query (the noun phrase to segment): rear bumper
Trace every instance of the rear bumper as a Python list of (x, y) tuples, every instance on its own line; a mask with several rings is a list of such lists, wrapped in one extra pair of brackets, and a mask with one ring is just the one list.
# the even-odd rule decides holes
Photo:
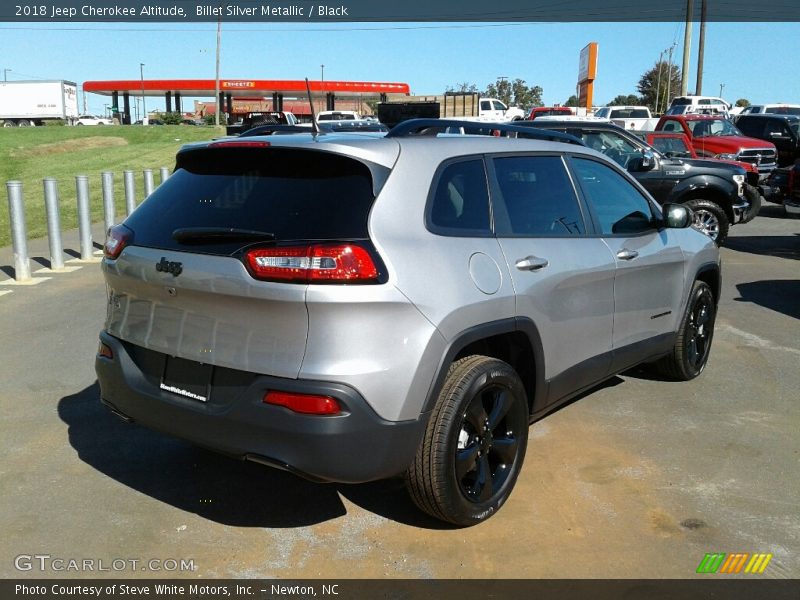
[[(284, 379), (215, 367), (209, 400), (202, 402), (170, 393), (159, 388), (165, 358), (162, 354), (131, 345), (102, 332), (99, 339), (113, 350), (113, 359), (97, 356), (95, 365), (103, 403), (119, 416), (162, 432), (229, 455), (287, 470), (312, 480), (357, 483), (386, 478), (403, 472), (413, 459), (426, 425), (425, 414), (417, 420), (394, 422), (380, 418), (355, 389), (340, 383)], [(344, 412), (333, 416), (302, 415), (281, 407), (263, 404), (262, 399), (267, 390), (274, 390), (327, 395), (337, 398)]]

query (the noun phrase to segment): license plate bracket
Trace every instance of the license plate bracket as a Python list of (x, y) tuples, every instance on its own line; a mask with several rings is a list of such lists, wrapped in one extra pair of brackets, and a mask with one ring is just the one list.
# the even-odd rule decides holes
[(202, 402), (207, 402), (210, 396), (212, 365), (170, 356), (166, 356), (160, 388), (163, 390), (179, 396)]

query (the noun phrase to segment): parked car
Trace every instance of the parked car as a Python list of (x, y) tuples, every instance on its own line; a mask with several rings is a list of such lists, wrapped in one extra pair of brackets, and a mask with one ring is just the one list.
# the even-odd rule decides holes
[(720, 254), (710, 239), (690, 228), (690, 210), (677, 204), (660, 207), (624, 169), (571, 137), (547, 131), (530, 140), (471, 135), (445, 138), (417, 133), (438, 125), (426, 121), (404, 124), (382, 137), (304, 134), (220, 140), (186, 146), (177, 155), (176, 171), (107, 237), (102, 267), (108, 287), (107, 315), (95, 364), (103, 403), (118, 416), (232, 456), (283, 469), (317, 481), (362, 482), (403, 474), (416, 506), (436, 518), (463, 526), (479, 523), (497, 513), (511, 493), (525, 459), (529, 424), (609, 376), (646, 361), (668, 378), (687, 381), (703, 373), (710, 352), (720, 291)]
[(773, 114), (762, 113), (764, 114), (745, 114), (739, 117), (736, 123), (737, 128), (744, 134), (750, 137), (765, 140), (775, 145), (778, 155), (777, 162), (779, 166), (790, 166), (800, 157), (800, 116), (795, 115)]
[(110, 119), (88, 114), (84, 114), (79, 116), (75, 121), (76, 126), (91, 126), (112, 125), (114, 120)]
[(704, 96), (677, 96), (672, 100), (668, 109), (664, 114), (669, 115), (700, 114), (708, 114), (728, 116), (730, 109), (732, 108), (730, 104), (720, 97)]
[(576, 120), (553, 121), (538, 118), (536, 122), (523, 122), (519, 124), (542, 129), (563, 132), (579, 137), (589, 146), (606, 155), (632, 174), (653, 196), (660, 203), (684, 203), (692, 209), (694, 217), (693, 226), (713, 239), (718, 245), (722, 245), (727, 238), (730, 226), (752, 220), (757, 214), (758, 191), (746, 183), (747, 175), (745, 170), (737, 166), (716, 161), (666, 157), (632, 133), (612, 123), (600, 121)]
[(246, 114), (241, 121), (226, 127), (226, 135), (237, 135), (251, 128), (263, 125), (277, 124), (284, 125), (297, 125), (298, 121), (293, 113), (285, 111), (262, 111), (258, 112), (251, 112)]
[(656, 125), (656, 131), (681, 132), (686, 134), (698, 156), (754, 163), (764, 179), (777, 165), (777, 151), (773, 143), (743, 135), (726, 117), (689, 114), (687, 115), (663, 115)]
[(571, 108), (564, 106), (546, 107), (543, 106), (539, 107), (532, 107), (527, 116), (527, 120), (533, 120), (538, 117), (547, 116), (570, 116), (575, 114)]
[[(653, 131), (640, 131), (634, 133), (647, 143), (669, 158), (684, 158), (699, 159), (688, 137), (683, 132)], [(748, 184), (758, 187), (760, 179), (758, 168), (754, 163), (722, 159), (712, 159), (743, 168), (746, 172)], [(702, 157), (708, 159), (710, 157)]]
[(318, 121), (332, 121), (355, 120), (361, 120), (360, 115), (355, 111), (349, 111), (334, 110), (330, 111), (321, 111), (316, 115)]
[(595, 112), (594, 116), (598, 118), (605, 118), (610, 120), (624, 129), (635, 130), (652, 129), (658, 121), (652, 117), (648, 106), (608, 106), (602, 108)]
[(796, 104), (764, 104), (760, 105), (753, 105), (743, 108), (739, 114), (741, 115), (762, 114), (796, 115), (800, 115), (800, 105)]
[(788, 167), (783, 167), (775, 169), (768, 178), (766, 184), (772, 193), (765, 197), (768, 201), (783, 205), (787, 216), (794, 217), (800, 217), (800, 161)]

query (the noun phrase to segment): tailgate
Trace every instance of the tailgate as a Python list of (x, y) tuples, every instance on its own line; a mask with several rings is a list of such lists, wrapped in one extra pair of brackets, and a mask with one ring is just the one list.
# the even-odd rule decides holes
[[(130, 246), (115, 261), (103, 260), (103, 266), (109, 293), (106, 328), (111, 335), (145, 348), (190, 360), (275, 376), (296, 378), (302, 362), (308, 330), (308, 318), (305, 303), (306, 286), (257, 281), (250, 276), (241, 261), (235, 258)], [(178, 276), (155, 268), (163, 259), (182, 265)]]

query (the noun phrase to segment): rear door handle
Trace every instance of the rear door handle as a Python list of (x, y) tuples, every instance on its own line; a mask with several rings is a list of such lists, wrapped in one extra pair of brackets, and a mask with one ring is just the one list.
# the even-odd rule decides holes
[(630, 260), (634, 259), (639, 256), (637, 251), (624, 248), (618, 251), (616, 255), (618, 259), (625, 260)]
[(536, 271), (547, 267), (549, 263), (546, 259), (533, 256), (528, 256), (516, 261), (515, 265), (518, 270), (525, 271)]

